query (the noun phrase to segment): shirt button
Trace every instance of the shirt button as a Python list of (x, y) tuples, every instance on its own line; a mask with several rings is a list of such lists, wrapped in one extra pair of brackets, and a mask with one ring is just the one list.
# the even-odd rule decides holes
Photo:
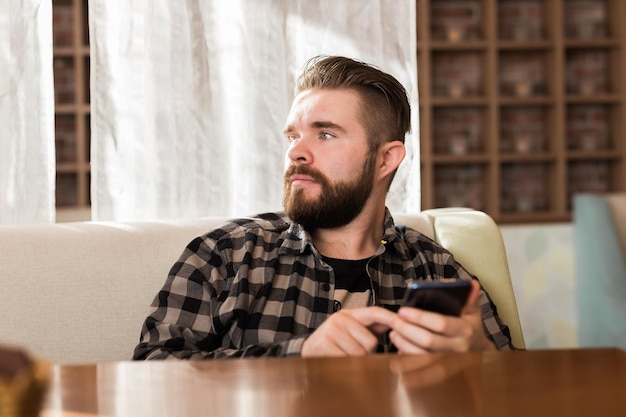
[(336, 312), (341, 309), (341, 303), (338, 301), (334, 301), (333, 304), (333, 311)]
[(325, 282), (322, 286), (322, 289), (325, 291), (330, 291), (330, 284), (326, 283)]

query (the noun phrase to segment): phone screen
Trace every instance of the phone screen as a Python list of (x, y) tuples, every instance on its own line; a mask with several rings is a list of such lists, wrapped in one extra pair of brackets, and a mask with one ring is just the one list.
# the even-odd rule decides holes
[(405, 295), (403, 302), (403, 306), (410, 306), (451, 316), (460, 316), (462, 310), (466, 302), (471, 290), (471, 282), (463, 280), (453, 280), (451, 281), (431, 281), (415, 282), (408, 286)]

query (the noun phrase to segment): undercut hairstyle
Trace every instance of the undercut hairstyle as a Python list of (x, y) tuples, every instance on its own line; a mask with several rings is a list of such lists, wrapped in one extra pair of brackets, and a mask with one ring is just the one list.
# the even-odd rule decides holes
[(404, 143), (405, 135), (411, 130), (410, 115), (410, 106), (405, 88), (392, 76), (369, 64), (344, 57), (320, 55), (308, 60), (296, 82), (296, 94), (311, 89), (350, 89), (356, 91), (361, 100), (360, 120), (366, 131), (369, 146), (371, 150), (376, 150), (382, 144), (386, 142), (397, 141)]

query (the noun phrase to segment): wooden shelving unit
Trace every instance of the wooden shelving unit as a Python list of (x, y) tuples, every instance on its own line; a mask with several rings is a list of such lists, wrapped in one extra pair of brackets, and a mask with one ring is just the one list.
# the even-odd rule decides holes
[(55, 94), (55, 121), (57, 173), (56, 180), (56, 196), (57, 220), (82, 220), (90, 218), (90, 118), (89, 75), (90, 55), (88, 35), (87, 0), (53, 0), (53, 39)]
[(571, 195), (583, 191), (626, 191), (626, 79), (626, 2), (615, 0), (417, 0), (417, 40), (423, 209), (463, 204), (486, 211), (499, 223), (559, 222), (571, 220)]

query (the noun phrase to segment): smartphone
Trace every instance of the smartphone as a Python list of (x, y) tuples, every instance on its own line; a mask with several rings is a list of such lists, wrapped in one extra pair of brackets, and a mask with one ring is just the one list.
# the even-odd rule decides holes
[(421, 309), (440, 313), (445, 315), (456, 316), (460, 316), (462, 310), (466, 302), (471, 290), (471, 282), (463, 280), (447, 280), (443, 281), (421, 281), (412, 283), (407, 287), (402, 305), (415, 307)]

